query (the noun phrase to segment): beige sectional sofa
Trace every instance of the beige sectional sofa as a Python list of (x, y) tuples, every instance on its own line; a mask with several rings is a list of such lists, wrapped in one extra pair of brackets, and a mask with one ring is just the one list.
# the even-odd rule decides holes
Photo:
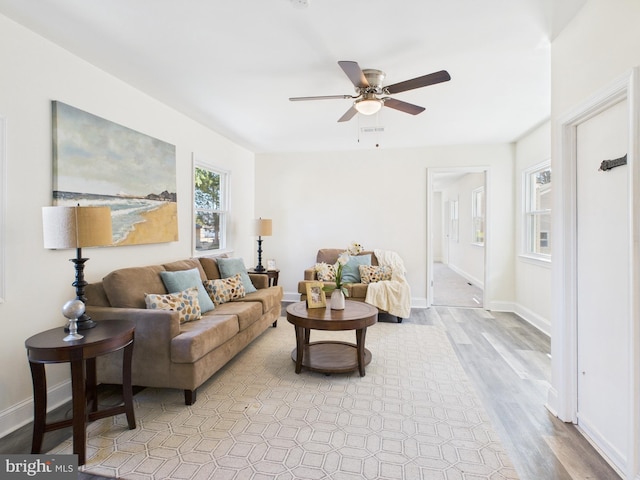
[[(125, 268), (111, 272), (100, 282), (90, 284), (85, 288), (87, 313), (96, 321), (107, 321), (112, 319), (132, 320), (135, 324), (135, 336), (132, 371), (133, 385), (149, 387), (162, 387), (182, 389), (185, 394), (185, 403), (189, 405), (195, 403), (197, 388), (272, 324), (275, 328), (281, 312), (282, 286), (268, 286), (267, 275), (249, 274), (251, 281), (257, 290), (241, 298), (217, 305), (198, 320), (180, 323), (178, 312), (168, 310), (146, 309), (145, 294), (167, 294), (160, 272), (197, 269), (202, 280), (221, 278), (216, 257), (202, 257), (182, 260), (161, 265)], [(122, 355), (117, 353), (97, 358), (98, 383), (121, 384)]]
[[(349, 283), (344, 285), (348, 292), (348, 300), (364, 302), (366, 297), (368, 285), (361, 283)], [(336, 263), (339, 255), (345, 251), (344, 249), (328, 248), (318, 250), (316, 258), (316, 263), (326, 263), (332, 265)], [(306, 301), (306, 284), (310, 282), (318, 282), (317, 272), (314, 265), (304, 270), (304, 280), (298, 282), (298, 291), (301, 301)], [(376, 266), (380, 265), (374, 251), (363, 251), (357, 255), (371, 255), (371, 265)], [(335, 286), (335, 282), (322, 282), (327, 285), (331, 284)], [(403, 319), (400, 317), (396, 317), (398, 323), (401, 323)], [(379, 309), (381, 312), (386, 313), (385, 311)]]

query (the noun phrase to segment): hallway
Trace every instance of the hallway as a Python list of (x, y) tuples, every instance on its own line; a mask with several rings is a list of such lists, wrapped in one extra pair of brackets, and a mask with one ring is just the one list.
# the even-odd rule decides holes
[(453, 306), (458, 307), (481, 308), (483, 305), (483, 290), (477, 286), (473, 285), (466, 279), (441, 262), (434, 262), (433, 266), (434, 270), (433, 275), (434, 284), (433, 293), (433, 306)]

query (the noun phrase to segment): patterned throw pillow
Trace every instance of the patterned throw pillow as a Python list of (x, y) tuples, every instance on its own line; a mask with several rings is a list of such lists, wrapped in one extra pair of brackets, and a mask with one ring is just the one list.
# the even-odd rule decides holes
[(240, 274), (233, 275), (234, 276), (222, 279), (206, 280), (203, 283), (206, 290), (214, 304), (219, 305), (231, 301), (231, 300), (245, 297), (246, 291)]
[(366, 284), (373, 283), (385, 280), (391, 280), (391, 276), (392, 272), (390, 266), (383, 266), (359, 265), (359, 271), (361, 278), (361, 283)]
[(335, 266), (333, 265), (322, 262), (323, 263), (316, 263), (314, 268), (316, 272), (317, 279), (320, 281), (328, 281), (328, 282), (336, 280), (335, 275), (336, 275)]
[(146, 309), (156, 309), (176, 311), (179, 313), (180, 324), (200, 319), (201, 315), (201, 310), (198, 299), (198, 287), (191, 287), (181, 292), (166, 294), (145, 294)]

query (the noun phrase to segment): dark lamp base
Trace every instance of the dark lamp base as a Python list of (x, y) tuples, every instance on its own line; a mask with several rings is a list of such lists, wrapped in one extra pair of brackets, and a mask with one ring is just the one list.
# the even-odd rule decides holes
[(262, 272), (266, 271), (265, 267), (260, 264), (254, 268), (255, 273), (256, 272)]

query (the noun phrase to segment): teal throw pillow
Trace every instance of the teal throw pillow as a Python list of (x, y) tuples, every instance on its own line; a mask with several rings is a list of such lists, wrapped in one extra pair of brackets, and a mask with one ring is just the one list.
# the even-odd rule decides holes
[(214, 309), (214, 305), (205, 288), (197, 268), (189, 270), (171, 271), (164, 271), (160, 272), (161, 277), (164, 284), (167, 289), (168, 293), (174, 293), (181, 292), (189, 288), (194, 287), (198, 287), (198, 299), (202, 314)]
[(350, 256), (349, 261), (343, 266), (342, 275), (342, 283), (361, 283), (361, 279), (359, 269), (359, 265), (371, 265), (371, 254), (366, 255)]
[(246, 269), (244, 262), (242, 258), (218, 258), (217, 262), (221, 277), (226, 278), (232, 277), (239, 273), (246, 293), (247, 294), (257, 291), (255, 287), (252, 283)]

